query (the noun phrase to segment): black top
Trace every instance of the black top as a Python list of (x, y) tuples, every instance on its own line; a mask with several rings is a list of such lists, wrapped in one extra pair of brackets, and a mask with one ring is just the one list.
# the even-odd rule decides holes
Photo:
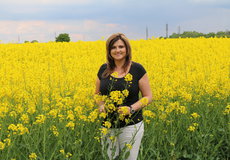
[[(128, 89), (129, 93), (128, 95), (123, 102), (122, 106), (128, 106), (133, 104), (139, 100), (139, 87), (138, 83), (139, 81), (143, 76), (146, 72), (146, 71), (142, 65), (138, 63), (134, 62), (132, 62), (129, 72), (132, 76), (132, 80), (128, 87), (124, 77), (120, 78), (115, 78), (110, 75), (108, 77), (104, 78), (102, 76), (103, 73), (107, 67), (107, 64), (103, 64), (100, 68), (97, 75), (100, 80), (100, 94), (103, 95), (109, 95), (110, 92), (118, 90), (119, 91), (123, 91), (124, 89)], [(127, 116), (130, 120), (127, 124), (124, 120), (118, 120), (116, 124), (114, 122), (118, 118), (114, 115), (119, 115), (115, 113), (109, 114), (105, 120), (106, 122), (109, 118), (112, 124), (112, 128), (118, 128), (123, 127), (129, 125), (135, 124), (143, 120), (142, 111), (143, 110), (139, 110), (134, 113), (130, 118)], [(118, 107), (117, 104), (116, 107)]]

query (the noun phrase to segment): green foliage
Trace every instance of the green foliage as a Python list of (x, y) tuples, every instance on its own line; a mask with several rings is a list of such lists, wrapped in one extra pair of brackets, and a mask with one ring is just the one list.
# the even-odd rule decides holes
[[(229, 143), (229, 125), (228, 127), (229, 119), (229, 115), (224, 115), (223, 113), (224, 107), (228, 104), (226, 100), (221, 100), (213, 96), (207, 95), (199, 98), (199, 103), (196, 102), (196, 100), (189, 102), (184, 102), (180, 101), (180, 103), (188, 107), (186, 114), (179, 114), (175, 112), (171, 112), (164, 120), (160, 119), (157, 117), (149, 123), (145, 123), (145, 132), (142, 143), (143, 150), (140, 150), (139, 159), (163, 159), (176, 160), (185, 159), (190, 160), (207, 159), (211, 159), (215, 160), (220, 159), (230, 159), (230, 154), (228, 153)], [(189, 131), (188, 128), (190, 125), (196, 123), (198, 124), (197, 128), (193, 131)], [(195, 112), (200, 115), (197, 119), (191, 116)], [(160, 116), (161, 112), (156, 109), (155, 114)], [(154, 106), (159, 106), (158, 102), (154, 102)]]
[(36, 40), (32, 40), (31, 43), (38, 43), (38, 41)]
[(214, 37), (217, 35), (213, 32), (211, 32), (207, 34), (206, 35), (205, 37), (207, 38)]
[[(156, 113), (156, 118), (150, 118), (150, 123), (145, 123), (145, 133), (143, 138), (138, 160), (166, 159), (173, 160), (185, 159), (192, 160), (205, 159), (212, 160), (229, 159), (230, 157), (228, 152), (229, 146), (229, 115), (224, 115), (223, 111), (228, 103), (228, 99), (219, 99), (214, 96), (205, 95), (199, 98), (199, 102), (195, 99), (189, 102), (179, 100), (181, 104), (187, 106), (187, 113), (183, 114), (179, 114), (175, 111), (167, 114), (166, 118), (163, 119), (159, 117), (164, 111), (158, 110), (156, 106), (162, 105), (162, 101), (156, 101), (151, 104), (155, 107), (148, 106), (148, 109), (152, 107), (152, 111)], [(68, 120), (66, 119), (61, 120), (57, 117), (55, 118), (47, 116), (46, 122), (42, 124), (32, 125), (34, 117), (31, 120), (27, 126), (31, 126), (29, 129), (29, 133), (21, 135), (15, 134), (11, 131), (7, 133), (11, 136), (6, 135), (8, 128), (3, 126), (2, 126), (0, 138), (3, 142), (8, 136), (12, 139), (11, 144), (0, 151), (1, 159), (28, 159), (28, 155), (33, 152), (37, 154), (39, 160), (44, 159), (61, 159), (65, 160), (76, 159), (103, 159), (102, 155), (101, 144), (95, 137), (100, 137), (100, 133), (99, 131), (101, 124), (99, 121), (93, 123), (77, 119), (75, 128), (73, 129), (66, 127)], [(188, 131), (188, 127), (193, 123), (197, 123), (198, 125), (194, 131)], [(2, 124), (8, 124), (4, 126), (9, 126), (12, 122), (8, 119), (2, 119)], [(56, 126), (59, 135), (55, 135), (51, 126)], [(194, 112), (198, 113), (199, 117), (195, 118), (191, 116)], [(67, 157), (68, 153), (71, 153), (71, 157)], [(62, 149), (64, 152), (60, 153)]]
[(56, 36), (56, 42), (70, 42), (70, 39), (69, 34), (65, 33), (61, 33), (63, 34), (59, 34), (57, 38)]
[(212, 32), (206, 34), (194, 31), (186, 31), (181, 34), (174, 33), (168, 37), (171, 38), (194, 38), (203, 37), (207, 38), (216, 37), (225, 37), (230, 38), (230, 31), (225, 31), (227, 32), (220, 31), (216, 33)]
[(221, 31), (220, 31), (216, 33), (217, 37), (224, 37), (226, 35), (225, 32)]

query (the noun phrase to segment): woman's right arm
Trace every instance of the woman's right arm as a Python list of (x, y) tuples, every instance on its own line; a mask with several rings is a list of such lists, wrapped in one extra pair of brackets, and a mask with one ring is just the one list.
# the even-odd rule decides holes
[[(98, 112), (105, 112), (104, 106), (104, 102), (102, 101), (96, 101), (97, 105), (99, 106), (98, 110), (100, 111)], [(99, 94), (100, 90), (100, 82), (99, 78), (97, 78), (96, 83), (96, 85), (95, 94)]]
[(100, 90), (100, 81), (98, 77), (96, 80), (96, 87), (95, 94), (99, 94)]

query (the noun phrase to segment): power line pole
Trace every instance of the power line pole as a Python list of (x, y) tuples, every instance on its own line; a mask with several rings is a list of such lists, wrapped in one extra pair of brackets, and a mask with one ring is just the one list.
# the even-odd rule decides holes
[(178, 26), (178, 34), (180, 34), (180, 26)]
[(20, 35), (18, 35), (18, 43), (20, 43)]
[(146, 40), (148, 40), (148, 27), (146, 25)]
[(166, 38), (168, 38), (168, 24), (166, 24)]

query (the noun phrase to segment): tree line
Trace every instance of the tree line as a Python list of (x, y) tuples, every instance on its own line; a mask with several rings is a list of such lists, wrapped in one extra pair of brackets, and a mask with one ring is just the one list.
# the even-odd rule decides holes
[[(55, 42), (70, 42), (70, 38), (69, 34), (65, 33), (63, 33), (59, 34), (56, 38), (55, 36)], [(35, 40), (32, 40), (31, 42), (27, 41), (24, 41), (24, 43), (35, 43), (39, 41)]]
[(177, 33), (174, 33), (168, 37), (171, 38), (191, 38), (206, 37), (204, 38), (219, 37), (217, 38), (225, 37), (230, 38), (230, 31), (225, 31), (227, 32), (221, 31), (214, 33), (215, 32), (210, 32), (206, 34), (194, 31), (186, 31), (181, 34)]
[[(221, 37), (225, 37), (230, 38), (230, 31), (225, 31), (227, 32), (221, 31), (214, 33), (215, 32), (210, 32), (206, 34), (194, 31), (186, 31), (181, 34), (177, 33), (174, 33), (168, 37), (159, 37), (162, 38), (194, 38), (203, 37), (207, 38), (216, 37), (220, 38)], [(69, 34), (65, 33), (63, 33), (59, 34), (56, 38), (55, 36), (55, 41), (58, 42), (70, 42), (71, 38), (70, 40)], [(31, 41), (31, 43), (35, 43), (39, 41), (36, 40), (32, 40), (34, 41)], [(27, 43), (30, 41), (25, 41), (25, 43)]]

